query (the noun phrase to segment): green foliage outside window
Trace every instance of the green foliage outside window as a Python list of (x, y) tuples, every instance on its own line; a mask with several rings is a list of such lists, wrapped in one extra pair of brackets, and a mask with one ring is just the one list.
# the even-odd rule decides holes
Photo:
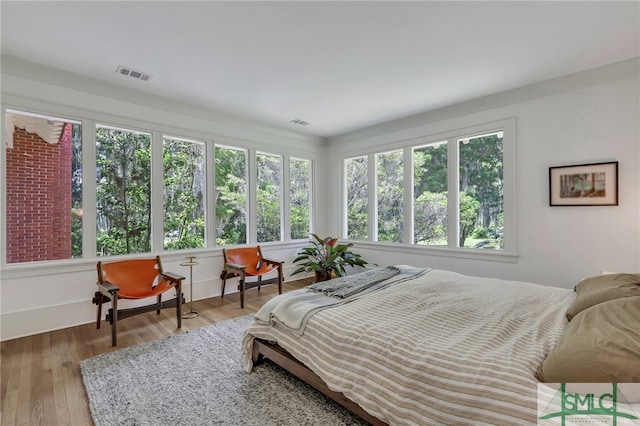
[(243, 244), (247, 242), (247, 166), (245, 150), (215, 146), (215, 182), (216, 188), (215, 192), (216, 226), (216, 245), (228, 245)]
[[(413, 149), (414, 235), (415, 244), (435, 246), (448, 246), (448, 240), (448, 184), (449, 169), (448, 162), (448, 147), (459, 149), (459, 180), (458, 195), (459, 201), (458, 246), (482, 248), (501, 249), (504, 241), (504, 225), (503, 136), (501, 131), (491, 134), (459, 140), (456, 147), (455, 141), (445, 141)], [(402, 237), (403, 218), (402, 197), (404, 185), (402, 150), (391, 153), (376, 155), (377, 194), (378, 200), (377, 209), (378, 219), (377, 224), (378, 240), (400, 242)], [(368, 181), (366, 157), (346, 159), (345, 184), (347, 188), (347, 235), (349, 239), (366, 240), (368, 235), (367, 228), (368, 219), (367, 190)], [(472, 232), (476, 235), (487, 235), (485, 239), (480, 240), (469, 238)]]
[(447, 143), (441, 143), (413, 149), (414, 201), (414, 242), (421, 245), (438, 246), (447, 246), (448, 222), (447, 204), (448, 200), (447, 184), (448, 180), (447, 151)]
[(347, 238), (357, 240), (364, 240), (368, 239), (368, 189), (367, 172), (368, 162), (366, 157), (347, 159), (346, 164), (346, 173), (347, 197), (346, 201), (347, 221)]
[(256, 154), (257, 176), (257, 242), (266, 242), (279, 241), (282, 239), (281, 234), (281, 221), (282, 189), (281, 174), (282, 162), (280, 156), (261, 154)]
[[(480, 248), (501, 248), (504, 238), (502, 225), (504, 209), (503, 150), (503, 141), (502, 132), (461, 141), (459, 145), (460, 159), (459, 179), (460, 189), (477, 201), (477, 211), (470, 213), (463, 219), (462, 211), (464, 210), (461, 197), (460, 246), (464, 246), (466, 240), (475, 228), (485, 229), (490, 234), (489, 238), (477, 243)], [(471, 221), (471, 216), (475, 217)]]
[(376, 156), (377, 182), (377, 198), (378, 216), (377, 241), (398, 242), (402, 242), (403, 238), (403, 182), (404, 178), (403, 171), (403, 151), (389, 152), (391, 153), (380, 154)]
[(204, 195), (206, 187), (205, 182), (204, 159), (205, 149), (202, 143), (192, 142), (165, 138), (163, 154), (164, 176), (164, 250), (170, 250), (205, 247), (205, 230)]
[(98, 127), (96, 134), (96, 176), (97, 182), (96, 191), (97, 213), (97, 255), (102, 256), (151, 252), (150, 164), (151, 150), (151, 135), (144, 133), (136, 133), (127, 131)]
[(310, 189), (311, 179), (311, 169), (309, 160), (295, 159), (290, 159), (290, 212), (291, 234), (291, 239), (301, 239), (305, 238), (309, 235), (310, 227), (311, 187)]
[(82, 251), (83, 247), (82, 238), (82, 219), (83, 215), (82, 202), (82, 183), (83, 179), (82, 156), (82, 126), (78, 124), (72, 124), (72, 170), (71, 193), (72, 202), (71, 209), (71, 234), (72, 256), (74, 258), (82, 257)]
[(417, 244), (435, 246), (447, 246), (447, 205), (448, 197), (447, 192), (437, 193), (426, 191), (418, 196), (414, 202), (414, 240)]

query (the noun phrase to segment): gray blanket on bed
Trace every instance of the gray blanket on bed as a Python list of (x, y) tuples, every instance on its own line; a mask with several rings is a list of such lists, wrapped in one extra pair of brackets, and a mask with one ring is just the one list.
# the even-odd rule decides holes
[(342, 298), (330, 297), (322, 293), (310, 291), (306, 288), (285, 293), (269, 300), (256, 314), (254, 318), (259, 323), (268, 324), (276, 322), (293, 330), (302, 336), (307, 321), (312, 315), (321, 310), (351, 302), (368, 294), (397, 283), (419, 277), (430, 271), (432, 268), (417, 268), (403, 265), (399, 265), (397, 274), (383, 281), (379, 281), (356, 293)]
[(306, 288), (310, 291), (322, 293), (331, 297), (343, 298), (351, 296), (372, 286), (380, 282), (390, 278), (400, 273), (399, 269), (393, 266), (377, 268), (352, 275), (316, 283)]

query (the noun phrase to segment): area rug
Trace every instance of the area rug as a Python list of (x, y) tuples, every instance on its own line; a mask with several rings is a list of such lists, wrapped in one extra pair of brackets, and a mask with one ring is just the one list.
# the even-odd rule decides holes
[(249, 315), (177, 335), (101, 355), (82, 361), (80, 366), (93, 420), (96, 426), (110, 425), (260, 425), (366, 425), (363, 421), (276, 365), (268, 361), (256, 367), (252, 373), (243, 373), (240, 355), (242, 333), (253, 317)]

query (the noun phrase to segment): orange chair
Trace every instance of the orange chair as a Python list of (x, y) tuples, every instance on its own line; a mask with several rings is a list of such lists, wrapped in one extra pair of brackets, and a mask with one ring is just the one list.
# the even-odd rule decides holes
[[(240, 277), (238, 287), (240, 291), (241, 303), (241, 308), (244, 308), (244, 294), (245, 290), (255, 287), (259, 290), (261, 286), (271, 284), (277, 283), (279, 294), (282, 293), (283, 272), (282, 267), (283, 262), (264, 258), (261, 251), (260, 246), (255, 247), (245, 247), (229, 249), (223, 249), (224, 265), (220, 278), (222, 279), (222, 289), (221, 299), (224, 295), (226, 282), (227, 278)], [(277, 269), (277, 276), (269, 279), (263, 280), (263, 276), (275, 270)], [(246, 277), (256, 276), (258, 281), (246, 283)]]
[[(163, 271), (159, 255), (155, 258), (128, 260), (107, 263), (97, 262), (98, 283), (98, 289), (93, 299), (93, 303), (98, 305), (97, 312), (97, 330), (101, 326), (102, 304), (111, 301), (113, 306), (108, 310), (105, 320), (111, 324), (112, 336), (112, 347), (117, 345), (117, 321), (135, 315), (156, 310), (158, 315), (162, 309), (176, 306), (176, 313), (178, 328), (181, 328), (181, 306), (184, 300), (181, 288), (184, 277)], [(157, 296), (157, 303), (134, 308), (118, 310), (118, 299), (143, 299), (153, 296)], [(162, 294), (173, 288), (176, 290), (176, 298), (162, 303)]]

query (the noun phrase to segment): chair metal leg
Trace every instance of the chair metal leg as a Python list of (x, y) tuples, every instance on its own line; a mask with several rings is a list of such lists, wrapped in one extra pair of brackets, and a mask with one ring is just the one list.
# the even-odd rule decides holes
[(161, 310), (162, 296), (163, 295), (159, 294), (157, 296), (157, 305), (158, 303), (157, 315), (160, 315)]

